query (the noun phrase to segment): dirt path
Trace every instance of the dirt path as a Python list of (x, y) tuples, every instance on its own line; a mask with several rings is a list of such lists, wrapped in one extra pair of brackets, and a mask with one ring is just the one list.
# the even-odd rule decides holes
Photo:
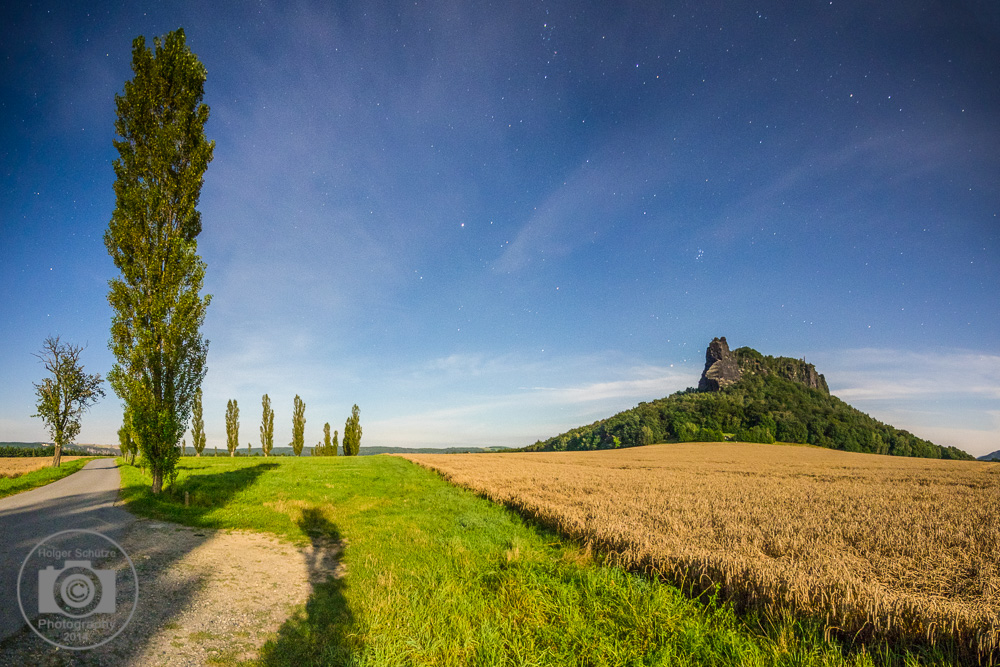
[(88, 651), (71, 652), (54, 648), (27, 629), (0, 644), (0, 665), (201, 665), (211, 660), (225, 662), (253, 658), (266, 641), (310, 595), (313, 583), (323, 582), (330, 576), (343, 576), (342, 566), (338, 564), (339, 544), (318, 543), (304, 549), (269, 536), (247, 532), (192, 529), (168, 523), (139, 520), (127, 529), (121, 543), (135, 564), (139, 579), (139, 602), (134, 615), (122, 633), (107, 644)]

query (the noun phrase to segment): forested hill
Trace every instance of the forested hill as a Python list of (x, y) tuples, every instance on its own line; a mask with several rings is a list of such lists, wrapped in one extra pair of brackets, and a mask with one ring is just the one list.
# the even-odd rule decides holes
[(810, 444), (847, 451), (934, 458), (973, 459), (971, 455), (955, 447), (943, 447), (878, 421), (830, 394), (824, 377), (803, 360), (781, 357), (767, 357), (752, 349), (744, 347), (731, 352), (724, 338), (714, 340), (709, 347), (705, 369), (698, 389), (691, 388), (573, 430), (527, 447), (525, 451), (550, 451), (608, 449), (665, 442), (712, 441), (774, 442), (779, 441)]

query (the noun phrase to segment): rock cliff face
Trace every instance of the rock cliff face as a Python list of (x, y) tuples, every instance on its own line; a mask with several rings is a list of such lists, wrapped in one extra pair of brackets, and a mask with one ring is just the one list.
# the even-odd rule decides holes
[(797, 372), (793, 372), (788, 378), (811, 388), (819, 390), (829, 395), (829, 389), (825, 379), (824, 375), (817, 372), (814, 365), (803, 362)]
[(736, 357), (730, 350), (725, 337), (713, 339), (706, 352), (706, 363), (698, 387), (699, 391), (718, 391), (723, 388), (738, 381), (742, 376), (740, 365)]
[(817, 371), (814, 365), (799, 359), (765, 356), (751, 348), (744, 347), (731, 351), (725, 337), (716, 338), (709, 344), (706, 354), (706, 364), (698, 386), (699, 391), (718, 391), (749, 375), (775, 375), (829, 395), (829, 389), (824, 376)]

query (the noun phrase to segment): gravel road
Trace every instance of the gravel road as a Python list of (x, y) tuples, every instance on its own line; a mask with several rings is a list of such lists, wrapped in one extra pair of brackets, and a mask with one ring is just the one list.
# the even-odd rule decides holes
[[(31, 550), (46, 537), (63, 530), (84, 529), (97, 531), (117, 541), (121, 539), (127, 528), (137, 519), (118, 505), (119, 473), (113, 459), (95, 459), (78, 472), (48, 485), (0, 499), (0, 602), (0, 641), (26, 627), (17, 602), (17, 580), (22, 563)], [(26, 593), (37, 595), (36, 588)]]
[[(12, 605), (17, 618), (9, 623), (18, 626), (0, 642), (0, 666), (49, 665), (197, 665), (253, 659), (291, 614), (308, 600), (314, 585), (345, 574), (338, 558), (342, 544), (314, 539), (312, 545), (303, 548), (267, 535), (242, 531), (213, 531), (136, 518), (117, 505), (118, 473), (111, 461), (94, 461), (81, 471), (46, 487), (0, 500), (0, 533), (2, 537), (4, 590), (13, 604), (0, 605), (5, 614)], [(134, 563), (138, 578), (138, 601), (133, 615), (120, 634), (102, 646), (87, 651), (69, 651), (49, 645), (23, 624), (16, 601), (16, 581), (23, 557), (44, 537), (67, 528), (86, 528), (106, 534), (121, 545)], [(129, 609), (118, 609), (112, 617), (117, 623)], [(57, 488), (68, 481), (76, 484)]]

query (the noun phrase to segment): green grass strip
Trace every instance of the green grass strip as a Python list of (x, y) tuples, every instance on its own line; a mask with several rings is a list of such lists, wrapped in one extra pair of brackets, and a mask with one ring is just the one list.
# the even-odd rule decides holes
[[(255, 663), (269, 665), (420, 665), (501, 667), (507, 665), (631, 665), (866, 666), (878, 664), (922, 664), (913, 655), (876, 658), (862, 650), (845, 657), (837, 646), (824, 642), (821, 630), (791, 620), (754, 627), (755, 619), (738, 618), (728, 606), (688, 599), (673, 587), (600, 563), (586, 551), (526, 522), (515, 513), (444, 482), (438, 475), (393, 456), (320, 458), (183, 458), (175, 486), (157, 498), (148, 493), (150, 478), (131, 466), (122, 466), (123, 497), (130, 510), (144, 516), (208, 528), (252, 529), (275, 534), (302, 544), (331, 538), (345, 541), (346, 576), (317, 586), (305, 607), (288, 620)], [(185, 490), (191, 506), (183, 506)]]
[(9, 496), (54, 482), (82, 469), (85, 464), (97, 457), (90, 457), (67, 462), (63, 462), (59, 468), (46, 467), (20, 475), (14, 478), (0, 477), (0, 498)]

